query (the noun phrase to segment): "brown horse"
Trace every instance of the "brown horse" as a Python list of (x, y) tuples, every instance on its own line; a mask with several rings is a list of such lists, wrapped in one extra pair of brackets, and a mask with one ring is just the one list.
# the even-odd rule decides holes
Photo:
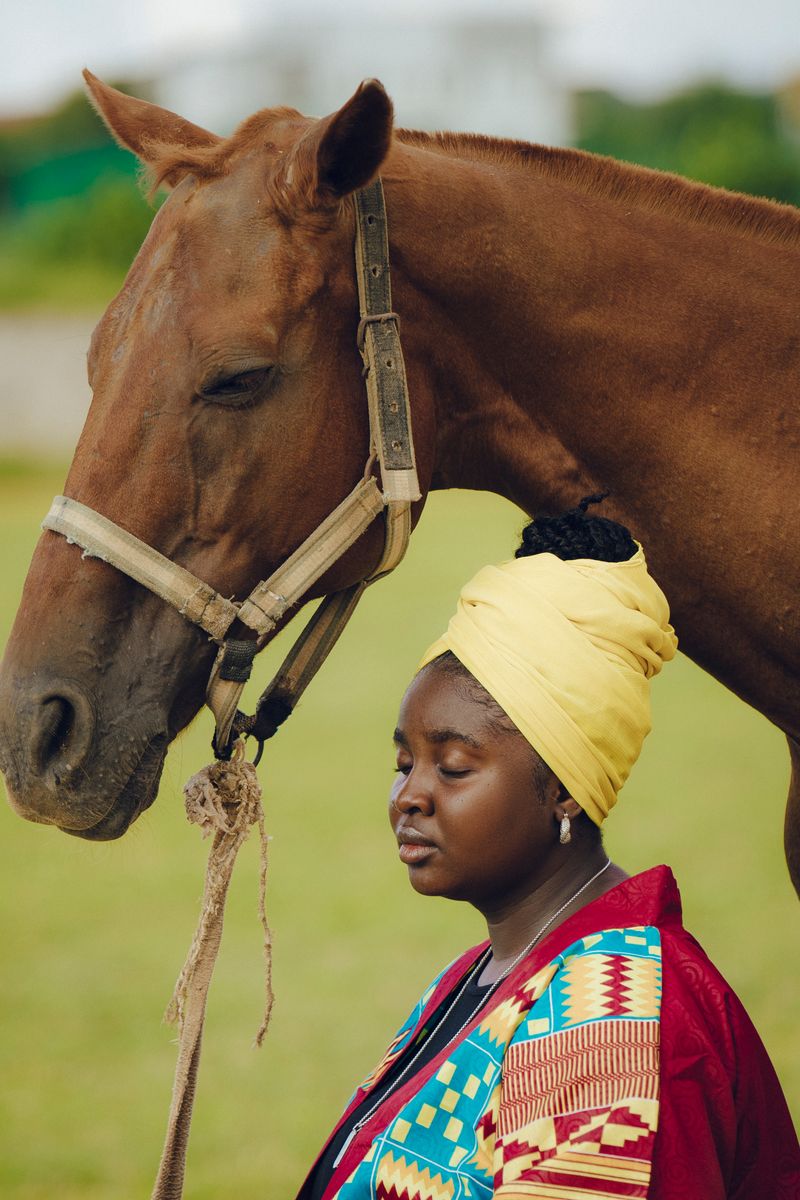
[[(94, 398), (64, 491), (122, 525), (229, 596), (244, 596), (295, 548), (354, 486), (367, 455), (367, 416), (354, 337), (358, 313), (353, 264), (353, 192), (381, 173), (387, 196), (395, 307), (401, 315), (421, 488), (487, 488), (530, 511), (563, 509), (588, 492), (610, 488), (609, 513), (633, 528), (670, 598), (683, 649), (787, 733), (795, 767), (787, 816), (787, 854), (796, 887), (800, 883), (800, 565), (793, 543), (800, 516), (798, 488), (800, 321), (796, 290), (800, 259), (800, 213), (589, 155), (473, 136), (392, 132), (392, 106), (380, 84), (369, 81), (332, 117), (313, 121), (290, 109), (263, 110), (224, 140), (162, 109), (122, 95), (88, 76), (92, 97), (113, 133), (170, 192), (121, 290), (95, 331), (88, 360)], [(89, 838), (115, 838), (153, 800), (167, 744), (200, 708), (214, 649), (197, 629), (126, 577), (47, 532), (36, 550), (2, 672), (0, 757), (18, 813)], [(318, 595), (363, 578), (378, 559), (383, 538), (377, 522), (313, 591)]]

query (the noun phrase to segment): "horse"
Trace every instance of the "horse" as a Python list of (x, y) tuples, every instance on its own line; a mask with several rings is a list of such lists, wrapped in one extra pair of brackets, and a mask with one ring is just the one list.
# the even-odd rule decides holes
[[(87, 362), (94, 396), (65, 485), (66, 495), (97, 510), (228, 596), (244, 597), (297, 547), (354, 486), (370, 450), (356, 333), (359, 311), (352, 259), (355, 193), (380, 176), (386, 195), (395, 310), (400, 313), (421, 493), (414, 522), (432, 489), (459, 487), (498, 492), (529, 513), (570, 508), (583, 495), (609, 490), (606, 512), (633, 529), (668, 596), (683, 650), (786, 733), (793, 763), (784, 844), (792, 881), (800, 891), (800, 571), (793, 542), (800, 515), (798, 480), (800, 323), (795, 284), (800, 266), (800, 212), (585, 153), (475, 135), (396, 130), (391, 102), (380, 82), (368, 80), (332, 116), (313, 120), (288, 107), (260, 110), (225, 139), (155, 105), (124, 95), (86, 73), (90, 97), (116, 140), (140, 158), (154, 188), (169, 190), (122, 288), (94, 331)], [(0, 760), (12, 805), (21, 816), (94, 841), (119, 837), (155, 797), (167, 746), (202, 705), (215, 647), (175, 611), (101, 560), (87, 559), (54, 532), (44, 532), (35, 551), (0, 676)], [(377, 520), (304, 597), (324, 596), (369, 576), (382, 554), (383, 532)]]

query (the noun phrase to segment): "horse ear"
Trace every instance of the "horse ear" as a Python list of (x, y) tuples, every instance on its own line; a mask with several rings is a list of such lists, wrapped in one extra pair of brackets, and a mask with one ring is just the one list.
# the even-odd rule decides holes
[(379, 170), (390, 148), (393, 123), (393, 105), (381, 83), (371, 78), (363, 82), (354, 94), (341, 109), (317, 123), (298, 145), (289, 165), (286, 177), (287, 189), (301, 196), (313, 207), (326, 207), (371, 181)]
[(83, 75), (91, 102), (115, 139), (124, 147), (136, 154), (145, 164), (162, 158), (167, 147), (176, 150), (213, 146), (221, 140), (218, 136), (157, 105), (129, 96), (109, 86), (85, 69)]

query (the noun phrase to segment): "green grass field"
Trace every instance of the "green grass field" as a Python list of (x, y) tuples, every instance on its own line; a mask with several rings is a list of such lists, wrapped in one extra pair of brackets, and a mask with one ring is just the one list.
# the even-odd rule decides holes
[[(506, 503), (485, 495), (454, 493), (433, 498), (400, 570), (374, 588), (294, 718), (267, 749), (260, 770), (272, 843), (267, 907), (274, 931), (276, 1008), (264, 1050), (252, 1050), (261, 994), (255, 846), (244, 850), (230, 896), (226, 936), (211, 997), (186, 1189), (187, 1200), (291, 1197), (355, 1082), (370, 1068), (430, 976), (467, 944), (483, 936), (478, 915), (454, 903), (420, 898), (410, 890), (387, 828), (386, 797), (393, 766), (390, 738), (399, 699), (421, 651), (447, 619), (460, 583), (483, 562), (511, 554), (522, 517)], [(0, 816), (0, 946), (0, 1195), (10, 1200), (124, 1200), (149, 1195), (163, 1137), (174, 1061), (174, 1033), (160, 1018), (194, 929), (207, 847), (183, 818), (180, 791), (184, 779), (207, 761), (211, 718), (205, 713), (171, 751), (158, 802), (119, 843), (92, 845), (17, 819), (4, 804)], [(681, 657), (654, 685), (655, 730), (607, 828), (608, 851), (630, 871), (669, 862), (682, 887), (687, 922), (743, 998), (772, 1055), (797, 1120), (800, 1115), (797, 1002), (800, 967), (800, 912), (783, 863), (780, 837), (789, 763), (782, 739), (773, 727)], [(16, 470), (0, 475), (0, 633), (9, 629), (41, 518), (64, 473)], [(256, 674), (261, 685), (282, 649), (274, 646)]]

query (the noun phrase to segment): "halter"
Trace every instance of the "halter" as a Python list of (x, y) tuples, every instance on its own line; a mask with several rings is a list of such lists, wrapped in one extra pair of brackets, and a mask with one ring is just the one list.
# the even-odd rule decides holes
[[(228, 599), (117, 524), (76, 500), (57, 495), (42, 525), (82, 548), (84, 557), (99, 557), (160, 597), (208, 634), (220, 647), (207, 685), (206, 702), (215, 716), (214, 751), (218, 758), (229, 759), (235, 739), (242, 733), (258, 740), (257, 763), (265, 742), (293, 710), (299, 698), (340, 636), (365, 588), (401, 562), (411, 533), (410, 503), (420, 499), (411, 428), (410, 408), (397, 314), (392, 311), (387, 222), (381, 179), (355, 193), (356, 226), (355, 253), (360, 313), (356, 340), (364, 365), (370, 428), (370, 452), (362, 478), (350, 493), (275, 572), (239, 603)], [(385, 519), (383, 552), (371, 575), (346, 589), (325, 597), (259, 700), (253, 717), (237, 711), (240, 697), (251, 672), (253, 660), (281, 619), (331, 566), (343, 556), (381, 512)], [(246, 640), (227, 636), (236, 619), (257, 635)], [(378, 463), (381, 488), (372, 472)]]

